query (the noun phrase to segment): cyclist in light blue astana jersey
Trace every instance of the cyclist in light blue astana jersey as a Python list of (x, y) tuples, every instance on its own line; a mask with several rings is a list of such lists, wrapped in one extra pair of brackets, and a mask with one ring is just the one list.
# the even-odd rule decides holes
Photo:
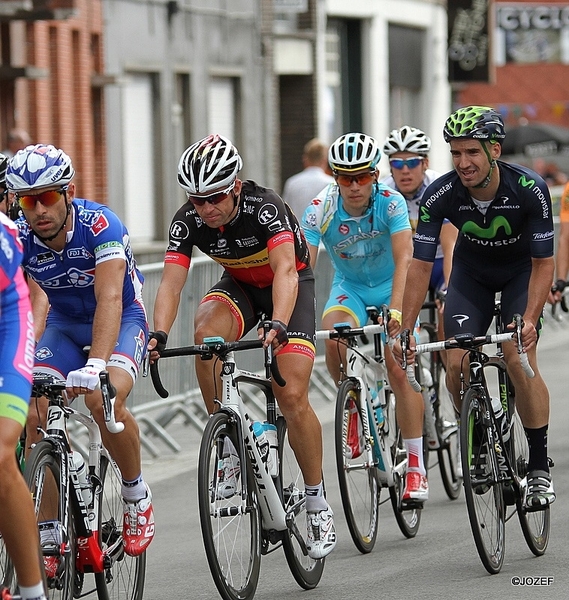
[[(29, 278), (46, 293), (50, 306), (45, 329), (36, 346), (34, 372), (45, 373), (66, 382), (67, 396), (71, 399), (84, 394), (86, 404), (99, 425), (104, 443), (121, 470), (124, 519), (123, 535), (126, 553), (135, 557), (145, 551), (154, 536), (154, 520), (150, 491), (142, 476), (139, 433), (135, 419), (126, 407), (126, 400), (136, 380), (147, 346), (148, 326), (142, 298), (143, 277), (136, 267), (126, 227), (107, 206), (77, 198), (71, 159), (61, 150), (49, 145), (38, 144), (21, 150), (10, 160), (6, 178), (8, 188), (15, 196), (23, 215), (16, 221), (24, 249), (22, 265)], [(101, 395), (97, 388), (100, 371), (107, 369), (117, 392), (115, 411), (117, 420), (125, 423), (124, 431), (116, 434), (108, 432), (104, 424)], [(46, 572), (56, 572), (56, 556), (45, 556)], [(28, 434), (33, 439), (37, 432), (28, 419)], [(90, 345), (88, 355), (82, 349)], [(29, 415), (37, 418), (37, 410)]]
[[(331, 291), (322, 316), (322, 328), (332, 329), (335, 323), (348, 322), (353, 327), (364, 326), (367, 320), (366, 306), (388, 304), (392, 318), (388, 325), (390, 336), (395, 336), (400, 331), (402, 298), (407, 270), (412, 257), (412, 234), (405, 200), (398, 192), (378, 182), (380, 149), (375, 139), (361, 133), (349, 133), (338, 138), (330, 147), (328, 159), (336, 181), (326, 187), (304, 212), (302, 225), (311, 255), (311, 266), (315, 268), (320, 241), (325, 246), (335, 270)], [(408, 467), (403, 501), (416, 503), (428, 500), (428, 486), (423, 458), (423, 400), (421, 394), (412, 391), (405, 374), (395, 362), (389, 350), (385, 357), (390, 383), (397, 401), (396, 416), (406, 444), (408, 455)], [(340, 361), (345, 362), (345, 348), (340, 344), (341, 360), (336, 342), (326, 341), (326, 362), (329, 372), (337, 383), (340, 378)]]

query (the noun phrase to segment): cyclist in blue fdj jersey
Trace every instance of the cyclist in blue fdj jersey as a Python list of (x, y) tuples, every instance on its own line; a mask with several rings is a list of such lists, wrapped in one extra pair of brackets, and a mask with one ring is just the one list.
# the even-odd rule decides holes
[(15, 456), (15, 448), (25, 424), (31, 390), (34, 343), (33, 321), (28, 291), (20, 265), (22, 257), (22, 246), (18, 239), (16, 227), (4, 214), (0, 214), (0, 523), (0, 533), (15, 567), (23, 600), (45, 600), (38, 549), (39, 539), (32, 501)]
[[(304, 212), (302, 226), (309, 245), (312, 266), (315, 267), (320, 241), (324, 244), (335, 269), (331, 292), (323, 312), (322, 327), (331, 330), (335, 323), (348, 322), (353, 327), (364, 326), (367, 320), (366, 306), (388, 304), (392, 318), (388, 325), (390, 335), (395, 336), (399, 332), (401, 321), (401, 305), (406, 274), (412, 255), (412, 234), (405, 200), (399, 193), (378, 182), (380, 149), (375, 139), (361, 133), (350, 133), (340, 137), (330, 147), (328, 159), (336, 181), (326, 187)], [(390, 382), (396, 398), (396, 415), (407, 447), (408, 465), (403, 501), (416, 503), (428, 500), (428, 485), (423, 457), (423, 420), (424, 406), (421, 394), (413, 391), (402, 371), (394, 360), (391, 352), (387, 350), (385, 358)], [(343, 355), (341, 360), (345, 364), (345, 348), (332, 341), (326, 341), (326, 361), (329, 372), (337, 383), (340, 379), (340, 363), (339, 348)], [(359, 452), (358, 448), (352, 448), (352, 454)]]
[[(459, 109), (448, 118), (444, 128), (444, 136), (450, 147), (454, 170), (436, 180), (425, 192), (421, 201), (419, 222), (414, 242), (414, 257), (408, 272), (403, 303), (403, 328), (412, 328), (426, 293), (436, 249), (436, 240), (445, 217), (459, 229), (446, 300), (444, 326), (446, 335), (450, 337), (462, 332), (484, 335), (492, 322), (496, 294), (501, 293), (502, 318), (508, 323), (516, 312), (523, 316), (522, 343), (536, 376), (530, 380), (523, 372), (513, 343), (503, 345), (509, 373), (515, 385), (517, 407), (528, 437), (530, 452), (525, 503), (527, 510), (540, 510), (555, 501), (547, 454), (547, 436), (549, 416), (549, 392), (537, 368), (536, 345), (541, 324), (541, 316), (553, 279), (553, 225), (550, 194), (544, 180), (528, 168), (499, 161), (502, 141), (506, 136), (501, 114), (489, 107), (470, 106)], [(461, 349), (447, 352), (447, 386), (455, 402), (459, 403)], [(400, 358), (400, 347), (396, 346), (396, 353)]]
[[(69, 399), (85, 393), (85, 402), (100, 427), (104, 443), (119, 466), (123, 477), (124, 521), (123, 535), (126, 553), (136, 556), (146, 550), (155, 533), (150, 491), (142, 476), (138, 425), (126, 407), (126, 399), (134, 384), (147, 347), (148, 327), (141, 294), (143, 279), (136, 267), (126, 228), (108, 207), (75, 197), (74, 171), (70, 158), (61, 150), (49, 145), (35, 145), (19, 151), (10, 161), (7, 173), (8, 188), (14, 192), (23, 216), (16, 221), (24, 248), (23, 266), (28, 276), (46, 292), (50, 306), (45, 330), (36, 347), (34, 371), (52, 375), (66, 383)], [(117, 392), (115, 408), (117, 420), (126, 426), (121, 433), (112, 434), (105, 428), (100, 393), (97, 389), (100, 371), (107, 369)], [(36, 434), (31, 422), (27, 429), (32, 440)], [(48, 572), (57, 568), (57, 564), (46, 564)], [(87, 356), (83, 350), (90, 345)], [(33, 410), (29, 415), (38, 417)]]
[[(332, 551), (337, 543), (332, 511), (325, 498), (322, 480), (322, 437), (320, 421), (309, 403), (308, 391), (314, 358), (314, 276), (309, 264), (308, 249), (294, 213), (273, 190), (262, 187), (250, 180), (242, 181), (237, 176), (242, 167), (242, 159), (232, 142), (221, 135), (211, 135), (189, 146), (181, 156), (178, 167), (178, 183), (186, 191), (187, 201), (177, 212), (172, 221), (163, 274), (156, 298), (154, 313), (155, 337), (148, 346), (153, 350), (158, 340), (164, 345), (176, 317), (182, 289), (187, 279), (194, 246), (224, 267), (222, 279), (206, 293), (194, 317), (194, 342), (201, 344), (205, 337), (220, 336), (229, 341), (240, 339), (258, 323), (259, 311), (270, 316), (273, 325), (264, 343), (272, 343), (278, 355), (278, 365), (287, 386), (273, 386), (279, 407), (287, 422), (290, 443), (302, 471), (306, 490), (307, 530), (307, 552), (313, 559), (321, 559)], [(219, 386), (212, 374), (212, 365), (206, 361), (197, 360), (195, 365), (202, 396), (210, 413), (215, 411), (214, 399)], [(237, 451), (228, 443), (222, 474), (226, 497), (236, 493), (240, 470), (232, 467), (236, 460), (229, 457)]]

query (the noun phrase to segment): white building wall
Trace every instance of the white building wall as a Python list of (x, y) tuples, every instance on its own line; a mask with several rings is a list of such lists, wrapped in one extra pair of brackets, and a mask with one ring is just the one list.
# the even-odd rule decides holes
[[(423, 127), (432, 140), (431, 164), (436, 170), (447, 171), (451, 166), (448, 148), (442, 137), (443, 124), (451, 111), (451, 90), (448, 82), (446, 49), (447, 43), (447, 23), (446, 2), (433, 0), (339, 0), (325, 0), (325, 12), (328, 17), (360, 19), (364, 21), (363, 40), (363, 121), (366, 132), (381, 141), (389, 134), (389, 84), (388, 29), (390, 23), (424, 29), (426, 34), (423, 57), (423, 84), (420, 103), (421, 107), (417, 120), (423, 123)], [(389, 169), (387, 160), (383, 157), (379, 167), (384, 173)]]

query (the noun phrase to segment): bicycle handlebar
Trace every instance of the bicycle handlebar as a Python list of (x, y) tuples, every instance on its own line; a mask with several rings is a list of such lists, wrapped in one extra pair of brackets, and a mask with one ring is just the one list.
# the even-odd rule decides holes
[[(160, 358), (165, 358), (198, 355), (204, 360), (209, 360), (216, 356), (223, 360), (228, 353), (238, 351), (263, 348), (263, 340), (240, 340), (232, 342), (226, 342), (221, 338), (212, 338), (212, 341), (207, 343), (176, 348), (168, 348), (160, 351)], [(281, 387), (285, 386), (286, 382), (282, 377), (278, 368), (277, 362), (273, 355), (272, 345), (265, 349), (264, 356), (265, 371), (267, 379), (272, 377), (277, 384)], [(156, 361), (150, 365), (150, 373), (154, 388), (161, 398), (166, 398), (170, 395), (161, 382), (158, 365), (159, 360)]]
[[(461, 334), (446, 340), (415, 345), (415, 353), (418, 354), (453, 349), (457, 349), (470, 350), (478, 348), (486, 344), (500, 344), (505, 342), (519, 340), (521, 336), (517, 335), (517, 331), (478, 336), (468, 333)], [(408, 380), (415, 391), (421, 391), (421, 384), (416, 380), (415, 373), (414, 364), (408, 364), (406, 354), (409, 347), (409, 343), (410, 333), (408, 329), (402, 332), (401, 339), (401, 345), (403, 360), (402, 366), (406, 372)], [(518, 341), (518, 352), (522, 368), (529, 378), (533, 378), (535, 374), (529, 363), (528, 355), (521, 350), (521, 343)], [(521, 319), (517, 325), (521, 333)]]
[[(103, 411), (106, 428), (112, 433), (121, 433), (124, 429), (124, 423), (115, 421), (114, 403), (116, 399), (116, 389), (112, 384), (110, 380), (108, 371), (104, 370), (99, 373), (99, 383), (96, 388), (101, 390), (103, 401)], [(55, 392), (63, 394), (66, 388), (65, 382), (57, 381), (54, 377), (45, 375), (34, 376), (33, 383), (32, 394), (38, 396), (44, 396), (48, 397)]]

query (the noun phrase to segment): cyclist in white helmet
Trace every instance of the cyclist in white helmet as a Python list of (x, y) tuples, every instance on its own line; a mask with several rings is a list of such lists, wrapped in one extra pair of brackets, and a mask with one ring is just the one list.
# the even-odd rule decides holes
[[(324, 244), (335, 270), (331, 291), (322, 316), (322, 327), (331, 330), (336, 322), (348, 322), (353, 328), (365, 325), (368, 318), (365, 306), (386, 304), (390, 307), (391, 319), (388, 325), (390, 335), (395, 336), (400, 330), (402, 301), (406, 275), (412, 256), (412, 235), (405, 199), (397, 192), (378, 181), (379, 171), (377, 167), (381, 154), (380, 147), (374, 138), (362, 133), (350, 133), (341, 136), (329, 148), (329, 163), (336, 181), (325, 188), (304, 212), (302, 225), (310, 250), (312, 267), (315, 268), (320, 241)], [(403, 502), (410, 506), (420, 504), (428, 499), (428, 485), (423, 457), (423, 400), (420, 394), (413, 391), (404, 373), (388, 350), (385, 357), (390, 383), (397, 400), (396, 414), (408, 451), (408, 466)], [(340, 379), (340, 359), (336, 342), (326, 342), (326, 361), (329, 372), (337, 383)], [(361, 453), (361, 441), (356, 435), (354, 439), (347, 438), (353, 457)], [(345, 348), (339, 347), (344, 354), (341, 361), (345, 362)], [(359, 431), (354, 426), (348, 430)]]
[[(289, 429), (290, 441), (303, 474), (306, 491), (307, 528), (306, 550), (313, 559), (320, 559), (330, 553), (337, 542), (332, 511), (325, 498), (322, 482), (322, 435), (320, 423), (309, 402), (308, 391), (315, 353), (314, 342), (315, 323), (314, 276), (309, 263), (308, 249), (293, 211), (273, 190), (262, 187), (253, 181), (237, 178), (242, 166), (241, 157), (231, 141), (221, 135), (211, 135), (192, 145), (183, 153), (178, 165), (178, 183), (186, 191), (187, 201), (177, 212), (172, 221), (162, 278), (155, 302), (154, 317), (154, 337), (148, 346), (159, 353), (176, 318), (181, 291), (187, 280), (193, 248), (197, 247), (224, 268), (222, 279), (206, 293), (194, 317), (194, 340), (200, 345), (205, 337), (220, 336), (227, 341), (237, 341), (257, 325), (259, 313), (268, 314), (273, 324), (265, 343), (272, 343), (278, 355), (279, 369), (287, 383), (284, 387), (274, 386), (274, 392)], [(195, 360), (195, 367), (202, 395), (209, 412), (213, 414), (215, 391), (220, 386), (212, 376), (211, 366), (207, 361)], [(224, 498), (236, 493), (240, 469), (232, 468), (238, 458), (228, 457), (223, 464)], [(236, 455), (235, 448), (228, 444), (227, 453)]]
[[(405, 197), (407, 203), (411, 225), (414, 235), (419, 217), (419, 205), (425, 189), (442, 174), (429, 168), (429, 159), (428, 155), (431, 147), (431, 140), (424, 132), (419, 129), (405, 125), (401, 128), (392, 130), (384, 142), (383, 151), (389, 159), (391, 174), (381, 181), (399, 192)], [(440, 238), (430, 282), (430, 288), (435, 291), (446, 288), (446, 283), (449, 277), (452, 263), (452, 253), (458, 232), (450, 222), (446, 221), (441, 230)]]

